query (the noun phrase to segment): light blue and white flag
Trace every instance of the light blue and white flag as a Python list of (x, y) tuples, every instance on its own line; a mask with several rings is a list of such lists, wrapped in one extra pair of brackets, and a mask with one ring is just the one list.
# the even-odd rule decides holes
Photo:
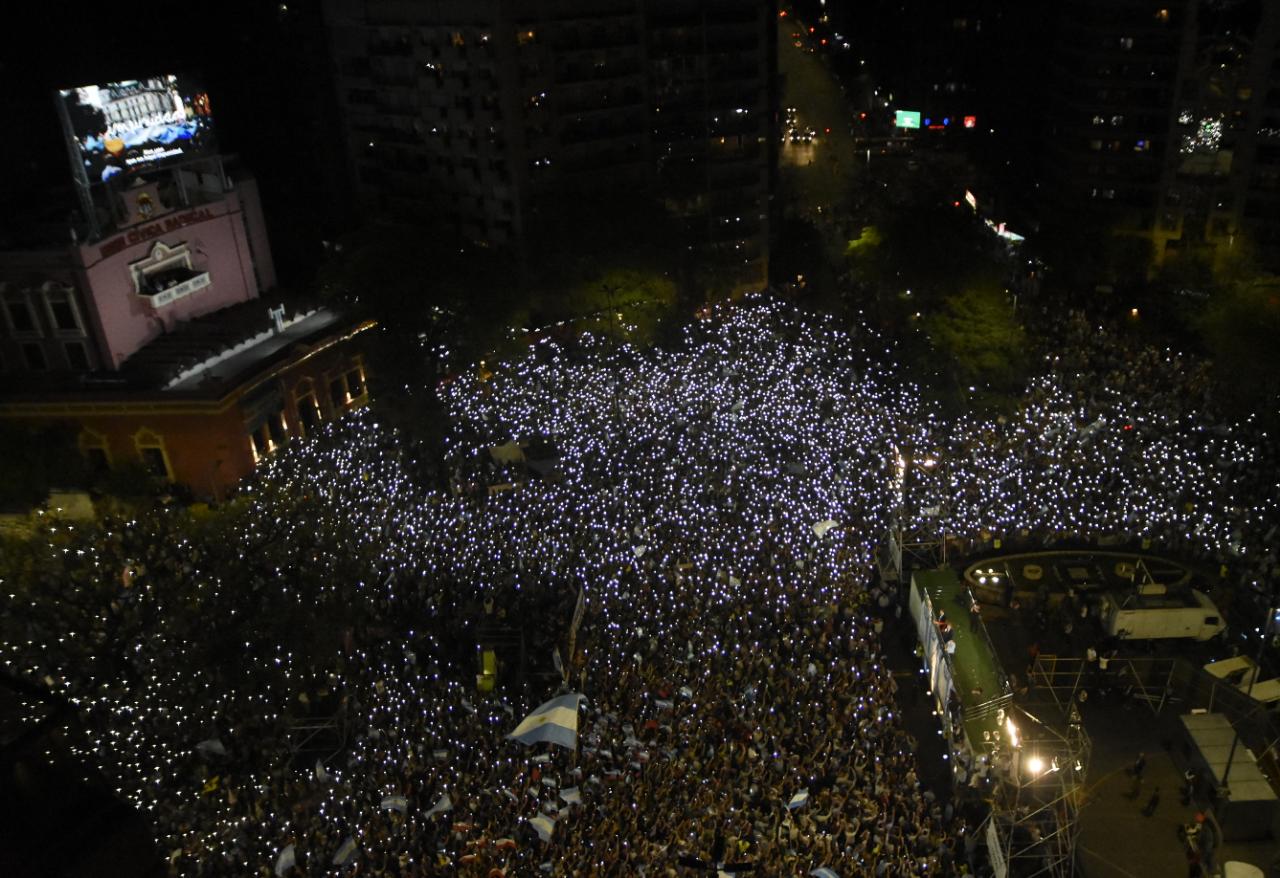
[(806, 788), (795, 794), (788, 803), (787, 808), (791, 810), (797, 809), (806, 805), (809, 800), (809, 792)]
[(551, 840), (555, 827), (556, 823), (555, 819), (545, 815), (540, 815), (528, 820), (529, 824), (533, 827), (542, 841), (547, 843)]
[(526, 717), (508, 737), (528, 745), (540, 742), (547, 742), (571, 749), (576, 746), (578, 729), (578, 704), (584, 696), (576, 693), (569, 693), (546, 702)]
[(818, 867), (808, 874), (814, 878), (839, 878), (836, 872), (829, 868), (825, 867)]
[(338, 849), (331, 862), (336, 865), (344, 865), (350, 862), (354, 857), (358, 851), (358, 844), (353, 837), (348, 837)]
[(569, 804), (581, 804), (582, 800), (579, 789), (577, 786), (564, 789), (559, 792), (559, 798)]
[(445, 792), (440, 798), (425, 815), (428, 819), (438, 813), (445, 813), (452, 810), (453, 806), (450, 796)]
[(288, 870), (296, 865), (296, 858), (295, 845), (291, 843), (282, 850), (279, 855), (274, 869), (276, 876), (281, 876)]
[(407, 813), (408, 802), (406, 797), (398, 795), (386, 796), (381, 802), (381, 808), (384, 810), (395, 810), (402, 813)]

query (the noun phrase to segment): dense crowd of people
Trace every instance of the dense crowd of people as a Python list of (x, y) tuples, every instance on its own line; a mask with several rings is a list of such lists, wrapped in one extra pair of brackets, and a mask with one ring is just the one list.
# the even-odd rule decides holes
[(1062, 540), (1127, 542), (1143, 540), (1176, 556), (1221, 567), (1241, 593), (1254, 598), (1258, 620), (1276, 580), (1275, 554), (1280, 496), (1273, 468), (1278, 456), (1274, 441), (1256, 422), (1234, 423), (1216, 407), (1205, 360), (1137, 344), (1117, 326), (1102, 324), (1075, 310), (1064, 320), (1045, 322), (1052, 327), (1043, 350), (1045, 373), (1031, 380), (1015, 414), (992, 420), (966, 419), (949, 431), (940, 458), (947, 462), (947, 478), (940, 482), (949, 532), (977, 537), (984, 534), (1043, 545)]
[[(1218, 429), (1169, 363), (1141, 351), (1120, 354), (1127, 390), (1098, 379), (1100, 360), (1051, 359), (1015, 416), (947, 423), (892, 371), (892, 348), (868, 330), (846, 332), (767, 300), (720, 308), (692, 326), (673, 350), (639, 351), (589, 338), (538, 344), (523, 358), (441, 388), (452, 425), (447, 489), (416, 483), (397, 437), (366, 410), (269, 460), (241, 497), (206, 519), (172, 508), (81, 532), (55, 524), (44, 559), (25, 572), (27, 605), (5, 622), (5, 666), (75, 706), (65, 730), (73, 751), (151, 819), (173, 874), (675, 876), (741, 872), (854, 876), (954, 875), (975, 871), (977, 830), (919, 777), (915, 742), (902, 726), (880, 637), (897, 595), (877, 593), (876, 553), (894, 516), (945, 518), (948, 532), (1181, 536), (1205, 551), (1254, 552), (1276, 488), (1258, 475), (1262, 437)], [(560, 690), (582, 693), (576, 749), (507, 739), (524, 715)], [(493, 645), (504, 661), (494, 692), (477, 691), (478, 647), (516, 637), (524, 649)], [(328, 753), (298, 746), (298, 723), (331, 719), (340, 741)], [(902, 474), (928, 458), (939, 475), (920, 486)], [(1093, 327), (1075, 324), (1077, 352), (1097, 341)], [(538, 461), (509, 449), (539, 447)]]

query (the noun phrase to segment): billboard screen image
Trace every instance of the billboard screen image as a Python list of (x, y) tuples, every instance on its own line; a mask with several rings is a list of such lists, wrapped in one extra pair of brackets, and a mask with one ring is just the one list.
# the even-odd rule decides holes
[(214, 152), (213, 120), (207, 91), (187, 77), (178, 75), (163, 75), (149, 78), (83, 86), (58, 91), (59, 102), (90, 182), (94, 183), (152, 168), (181, 158)]
[(921, 114), (919, 111), (897, 110), (895, 113), (895, 126), (902, 128), (915, 128), (917, 129), (921, 127)]

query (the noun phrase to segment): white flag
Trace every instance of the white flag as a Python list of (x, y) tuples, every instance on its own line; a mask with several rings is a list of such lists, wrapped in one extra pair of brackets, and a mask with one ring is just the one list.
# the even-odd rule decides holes
[(335, 865), (344, 865), (350, 861), (358, 851), (358, 845), (353, 837), (348, 837), (342, 844), (334, 855), (332, 862)]
[(275, 875), (280, 876), (296, 865), (296, 859), (295, 846), (291, 843), (282, 850), (279, 854), (275, 868)]
[(197, 751), (205, 756), (212, 755), (223, 756), (227, 755), (226, 749), (222, 742), (217, 737), (199, 742), (196, 746)]
[(438, 813), (445, 813), (452, 810), (453, 806), (452, 802), (446, 791), (425, 815), (429, 818)]
[(815, 533), (819, 538), (823, 537), (829, 531), (833, 528), (838, 526), (839, 523), (835, 520), (827, 519), (816, 523), (812, 526)]
[(528, 820), (537, 833), (540, 839), (544, 842), (549, 842), (552, 837), (556, 823), (555, 819), (545, 815), (540, 815)]

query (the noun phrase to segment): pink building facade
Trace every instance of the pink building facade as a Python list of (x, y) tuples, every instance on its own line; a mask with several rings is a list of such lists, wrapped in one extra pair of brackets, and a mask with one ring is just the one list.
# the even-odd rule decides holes
[(84, 244), (70, 242), (63, 248), (0, 254), (0, 369), (6, 372), (114, 372), (137, 350), (185, 321), (252, 299), (275, 285), (275, 275), (256, 185), (251, 179), (238, 181), (226, 191), (197, 191), (187, 207), (165, 209), (149, 186), (132, 195), (135, 223), (97, 242)]

